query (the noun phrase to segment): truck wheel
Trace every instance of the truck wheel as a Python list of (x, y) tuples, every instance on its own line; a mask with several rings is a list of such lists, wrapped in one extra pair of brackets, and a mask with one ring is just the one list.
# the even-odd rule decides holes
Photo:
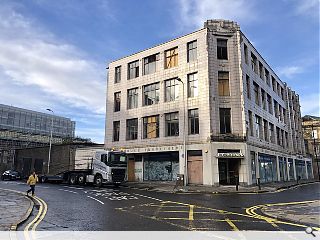
[(73, 174), (71, 174), (70, 177), (69, 182), (71, 185), (75, 185), (77, 181), (77, 175)]
[(102, 185), (102, 177), (100, 175), (96, 175), (94, 181), (94, 182), (97, 187), (101, 187)]
[(84, 185), (86, 181), (86, 177), (85, 174), (79, 174), (78, 179), (79, 186), (80, 185)]

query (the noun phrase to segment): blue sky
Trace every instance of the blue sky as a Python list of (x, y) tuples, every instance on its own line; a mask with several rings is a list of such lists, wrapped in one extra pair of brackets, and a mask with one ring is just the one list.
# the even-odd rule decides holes
[(54, 0), (30, 0), (26, 1), (0, 0), (0, 89), (1, 103), (43, 112), (48, 108), (54, 109), (55, 114), (71, 118), (76, 121), (76, 135), (89, 138), (102, 144), (104, 140), (106, 77), (106, 65), (111, 61), (201, 28), (205, 19), (226, 19), (238, 21), (242, 30), (281, 79), (286, 82), (299, 94), (302, 107), (302, 114), (320, 115), (319, 74), (319, 0), (166, 0)]

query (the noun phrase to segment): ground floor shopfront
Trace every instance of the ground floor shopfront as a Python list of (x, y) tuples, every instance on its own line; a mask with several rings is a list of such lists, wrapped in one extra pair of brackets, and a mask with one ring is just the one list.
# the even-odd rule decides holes
[(300, 156), (292, 156), (277, 152), (250, 146), (245, 143), (216, 142), (212, 143), (188, 145), (186, 149), (186, 158), (184, 158), (185, 153), (183, 145), (151, 147), (144, 148), (126, 149), (128, 156), (128, 181), (175, 181), (180, 174), (184, 176), (187, 184), (220, 185), (235, 185), (238, 181), (240, 185), (250, 185), (255, 184), (259, 181), (262, 183), (284, 181), (290, 181), (299, 179), (313, 179), (311, 159), (307, 159)]

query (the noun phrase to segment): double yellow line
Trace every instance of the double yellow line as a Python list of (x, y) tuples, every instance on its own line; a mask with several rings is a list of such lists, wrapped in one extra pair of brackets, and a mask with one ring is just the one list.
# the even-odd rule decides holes
[[(293, 205), (311, 203), (315, 202), (318, 200), (314, 200), (310, 201), (292, 202), (282, 203), (268, 204), (252, 206), (252, 207), (246, 209), (246, 212), (249, 216), (266, 221), (274, 227), (280, 229), (278, 225), (275, 223), (277, 223), (298, 227), (304, 228), (304, 229), (308, 227), (308, 226), (291, 222), (282, 221), (274, 218), (263, 216), (256, 213), (256, 210), (272, 206), (280, 206)], [(314, 227), (312, 228), (318, 231), (320, 230), (320, 228)]]
[(31, 229), (33, 236), (37, 227), (44, 218), (47, 212), (47, 210), (48, 208), (46, 203), (40, 198), (35, 196), (35, 197), (32, 198), (39, 204), (39, 210), (35, 218), (29, 223), (28, 224), (24, 229), (24, 233), (25, 239), (29, 240), (29, 232)]

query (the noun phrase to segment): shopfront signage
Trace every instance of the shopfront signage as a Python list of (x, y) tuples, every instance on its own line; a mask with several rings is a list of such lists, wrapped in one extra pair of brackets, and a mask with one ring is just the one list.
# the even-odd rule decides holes
[(183, 147), (181, 146), (164, 146), (160, 147), (155, 147), (137, 148), (125, 149), (124, 151), (127, 153), (138, 153), (155, 152), (159, 152), (174, 151), (178, 151), (183, 149)]
[(235, 153), (231, 152), (233, 153), (218, 153), (218, 156), (216, 157), (221, 158), (244, 158), (244, 154), (242, 153)]

